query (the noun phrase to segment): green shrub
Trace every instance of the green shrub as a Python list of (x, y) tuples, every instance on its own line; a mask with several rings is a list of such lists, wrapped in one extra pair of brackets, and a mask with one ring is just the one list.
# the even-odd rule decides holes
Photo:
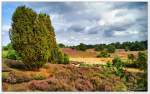
[(114, 68), (116, 76), (117, 75), (121, 77), (125, 76), (124, 75), (124, 70), (123, 69), (124, 65), (119, 57), (115, 57), (112, 61)]
[(105, 57), (103, 58), (111, 57), (109, 56), (111, 55), (106, 52), (101, 52), (101, 53), (96, 56), (99, 57)]
[(85, 44), (81, 43), (75, 48), (78, 50), (85, 51), (87, 48)]
[(108, 67), (112, 67), (112, 63), (111, 62), (107, 62), (106, 66)]
[(39, 74), (38, 74), (34, 76), (33, 79), (38, 80), (42, 80), (46, 78), (46, 77), (43, 76)]
[(132, 54), (128, 54), (128, 57), (129, 63), (133, 63), (133, 62), (135, 58), (136, 57)]
[(110, 45), (107, 47), (107, 51), (110, 53), (114, 53), (116, 48), (114, 47), (116, 46)]
[(105, 47), (103, 46), (98, 46), (94, 47), (95, 51), (103, 51)]
[(9, 59), (16, 60), (20, 60), (21, 58), (16, 52), (15, 50), (9, 50), (7, 54), (7, 58)]
[(143, 52), (139, 52), (138, 55), (137, 61), (136, 62), (138, 63), (136, 63), (139, 68), (144, 70), (147, 71), (147, 61), (148, 63), (147, 58), (147, 54)]
[(125, 50), (126, 52), (130, 50), (129, 49), (128, 47), (125, 47)]
[(8, 50), (12, 50), (13, 48), (11, 43), (10, 43), (5, 46), (3, 46), (3, 50), (7, 51)]
[(53, 50), (51, 53), (52, 56), (49, 58), (49, 62), (57, 64), (68, 64), (69, 63), (69, 59), (68, 55), (65, 54), (58, 50)]
[(61, 43), (57, 45), (61, 48), (65, 48), (66, 46), (62, 43)]
[(69, 63), (69, 59), (68, 55), (64, 54), (64, 58), (63, 56), (64, 61), (63, 64), (68, 64)]
[(7, 58), (8, 51), (6, 50), (2, 50), (2, 58)]

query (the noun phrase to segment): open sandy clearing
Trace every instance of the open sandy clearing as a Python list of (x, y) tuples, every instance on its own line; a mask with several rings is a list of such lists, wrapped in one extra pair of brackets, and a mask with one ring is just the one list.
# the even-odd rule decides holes
[(112, 58), (70, 58), (70, 61), (83, 62), (86, 64), (106, 64), (108, 62), (112, 61)]

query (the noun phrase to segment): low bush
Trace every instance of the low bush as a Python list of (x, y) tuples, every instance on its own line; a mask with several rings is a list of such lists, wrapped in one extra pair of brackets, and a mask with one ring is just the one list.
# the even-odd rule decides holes
[(111, 57), (109, 56), (111, 55), (106, 52), (101, 52), (101, 53), (96, 56), (99, 57), (105, 57), (103, 58)]
[(114, 47), (116, 46), (110, 45), (107, 47), (107, 51), (110, 53), (114, 53), (116, 48)]
[(136, 63), (139, 68), (144, 70), (147, 71), (147, 61), (148, 63), (147, 58), (147, 54), (143, 52), (139, 52), (138, 55), (138, 57), (136, 61), (138, 63)]
[(14, 49), (13, 48), (11, 43), (7, 44), (7, 45), (2, 47), (3, 50), (6, 51)]
[(7, 51), (3, 50), (2, 53), (2, 58), (7, 58), (8, 51), (6, 50)]
[(42, 75), (38, 74), (37, 74), (35, 75), (34, 75), (33, 79), (38, 80), (42, 80), (47, 78)]
[(11, 68), (24, 69), (22, 70), (26, 69), (26, 68), (23, 62), (22, 62), (18, 60), (15, 60), (7, 59), (3, 62), (9, 67)]
[(62, 64), (69, 64), (69, 56), (66, 54), (60, 52), (58, 55), (59, 55), (59, 58), (57, 62), (55, 63)]
[(124, 70), (123, 69), (124, 65), (119, 57), (115, 57), (112, 61), (115, 72), (115, 74), (121, 77), (125, 76), (124, 75)]
[(69, 56), (65, 54), (64, 53), (63, 60), (63, 64), (69, 64)]
[(85, 44), (81, 43), (77, 46), (76, 47), (77, 50), (86, 51), (87, 48)]
[(9, 59), (16, 60), (20, 60), (21, 58), (16, 52), (15, 50), (9, 50), (7, 54), (7, 58)]
[(112, 63), (111, 62), (107, 62), (106, 66), (108, 67), (112, 67)]
[(137, 58), (135, 58), (133, 54), (129, 54), (128, 56), (129, 62), (122, 62), (126, 68), (127, 67), (138, 68), (145, 70), (147, 69), (147, 55), (145, 53), (141, 52), (140, 51)]

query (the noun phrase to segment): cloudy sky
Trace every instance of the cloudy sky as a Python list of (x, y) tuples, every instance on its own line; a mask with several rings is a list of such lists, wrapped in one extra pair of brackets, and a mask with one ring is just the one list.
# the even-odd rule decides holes
[(109, 43), (114, 42), (134, 41), (139, 40), (137, 41), (145, 40), (147, 39), (148, 33), (148, 28), (147, 24), (148, 14), (147, 3), (141, 2), (140, 3), (136, 2), (3, 2), (2, 5), (2, 45), (7, 45), (10, 41), (9, 37), (8, 32), (11, 27), (11, 19), (12, 15), (16, 8), (17, 7), (21, 5), (25, 5), (31, 8), (38, 13), (43, 12), (49, 14), (51, 18), (52, 22), (53, 25), (55, 29), (56, 37), (58, 43), (63, 43), (67, 45), (76, 45), (80, 43), (91, 44)]

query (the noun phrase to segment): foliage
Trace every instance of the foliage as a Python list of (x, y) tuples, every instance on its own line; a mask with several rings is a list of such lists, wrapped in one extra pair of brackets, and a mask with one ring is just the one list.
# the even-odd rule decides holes
[(139, 52), (138, 55), (137, 61), (136, 62), (138, 63), (136, 63), (139, 68), (144, 70), (147, 71), (147, 61), (148, 63), (147, 58), (147, 54), (143, 52)]
[(112, 67), (113, 66), (111, 62), (107, 62), (106, 66), (108, 67)]
[[(142, 51), (146, 50), (148, 46), (147, 45), (147, 40), (143, 41), (139, 41), (131, 42), (125, 42), (121, 43), (119, 42), (107, 44), (102, 44), (88, 45), (84, 44), (84, 48), (89, 49), (95, 49), (95, 51), (101, 51), (106, 50), (104, 49), (108, 47), (110, 49), (115, 49), (113, 48), (118, 49), (125, 49), (125, 51), (129, 51), (127, 50), (134, 51)], [(76, 46), (68, 46), (71, 48), (78, 49), (78, 48), (80, 44)]]
[(114, 53), (116, 48), (114, 47), (116, 46), (110, 45), (107, 47), (107, 51), (110, 53)]
[(11, 43), (10, 43), (5, 46), (3, 46), (3, 50), (7, 50), (6, 51), (8, 50), (12, 50), (13, 48)]
[(105, 47), (105, 45), (101, 44), (99, 45), (97, 45), (94, 47), (95, 51), (103, 51)]
[(127, 47), (124, 48), (126, 52), (127, 51), (130, 49)]
[(69, 63), (69, 59), (68, 55), (65, 54), (58, 50), (58, 49), (59, 48), (55, 49), (52, 51), (50, 52), (52, 52), (51, 55), (52, 55), (49, 59), (50, 62), (51, 60), (51, 63), (60, 64), (68, 64)]
[(131, 59), (131, 62), (128, 63), (133, 63), (133, 62), (135, 58), (136, 57), (132, 54), (128, 54), (128, 60), (130, 61)]
[(86, 49), (86, 45), (82, 43), (81, 43), (75, 48), (78, 50), (85, 51)]
[(9, 59), (16, 60), (20, 60), (21, 58), (18, 53), (17, 54), (15, 50), (9, 50), (7, 54), (7, 58)]
[[(17, 8), (12, 17), (12, 27), (10, 31), (9, 32), (10, 37), (12, 46), (21, 57), (24, 63), (29, 70), (32, 69), (38, 69), (44, 65), (47, 61), (52, 62), (56, 62), (58, 58), (57, 56), (56, 58), (53, 56), (59, 52), (58, 49), (56, 42), (54, 30), (53, 26), (51, 24), (50, 18), (48, 15), (40, 13), (40, 14), (35, 13), (32, 9), (28, 8), (24, 7), (26, 6), (22, 6)], [(49, 58), (53, 57), (52, 58), (52, 59)], [(56, 55), (58, 56), (60, 55)], [(56, 53), (53, 53), (54, 52)]]
[(64, 54), (64, 58), (63, 56), (64, 60), (63, 64), (68, 64), (69, 63), (69, 59), (68, 55)]
[(6, 50), (2, 50), (2, 56), (3, 58), (7, 58), (8, 51)]
[(61, 43), (57, 45), (61, 48), (65, 48), (66, 46), (63, 44)]
[(124, 75), (124, 70), (123, 69), (124, 65), (119, 57), (115, 57), (112, 61), (116, 75), (120, 76), (121, 77), (125, 76)]
[(35, 75), (34, 75), (33, 79), (38, 80), (42, 80), (46, 78), (47, 77), (42, 76), (44, 75), (37, 74)]
[(5, 80), (9, 77), (9, 73), (7, 72), (2, 72), (2, 81), (7, 81)]
[(104, 52), (102, 52), (96, 56), (99, 57), (104, 57), (105, 58), (110, 57), (110, 53), (109, 55), (108, 53), (103, 51)]

